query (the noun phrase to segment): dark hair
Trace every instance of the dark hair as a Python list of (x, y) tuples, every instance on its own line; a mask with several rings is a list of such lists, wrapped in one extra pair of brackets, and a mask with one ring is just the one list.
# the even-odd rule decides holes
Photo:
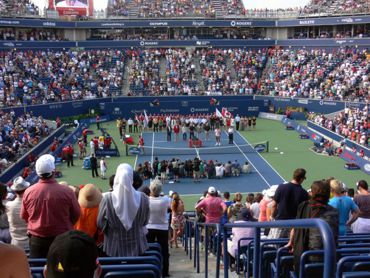
[(349, 188), (347, 192), (347, 195), (350, 197), (354, 197), (354, 194), (355, 192), (353, 188)]
[(135, 190), (137, 190), (142, 186), (143, 182), (143, 181), (141, 177), (138, 172), (134, 171), (133, 178), (133, 186)]
[(361, 188), (360, 187), (365, 190), (367, 191), (368, 189), (368, 185), (366, 181), (364, 180), (360, 180), (357, 184), (357, 189)]
[(298, 182), (303, 182), (303, 181), (306, 177), (305, 178), (306, 172), (306, 170), (302, 168), (299, 168), (295, 170), (293, 174), (293, 179)]
[(246, 198), (246, 202), (249, 203), (253, 203), (253, 202), (255, 198), (254, 199), (254, 194), (253, 193), (249, 193)]
[(0, 214), (1, 216), (4, 212), (5, 214), (5, 208), (6, 210), (5, 206), (2, 201), (3, 200), (6, 198), (7, 194), (7, 186), (3, 183), (0, 182)]
[(114, 182), (115, 176), (115, 174), (114, 174), (110, 176), (109, 179), (109, 183), (110, 191), (114, 190), (113, 189)]
[(314, 181), (311, 186), (311, 198), (314, 200), (324, 204), (327, 204), (330, 198), (330, 185), (326, 182), (324, 182), (320, 180), (321, 181)]
[(230, 197), (230, 192), (226, 192), (228, 191), (224, 192), (223, 196), (224, 196), (225, 199), (229, 199)]
[(254, 201), (258, 203), (260, 203), (260, 202), (263, 198), (263, 194), (261, 193), (257, 193), (255, 197), (255, 200)]
[(150, 189), (148, 186), (143, 186), (145, 187), (142, 187), (138, 190), (144, 193), (145, 195), (150, 196), (150, 192), (151, 194)]

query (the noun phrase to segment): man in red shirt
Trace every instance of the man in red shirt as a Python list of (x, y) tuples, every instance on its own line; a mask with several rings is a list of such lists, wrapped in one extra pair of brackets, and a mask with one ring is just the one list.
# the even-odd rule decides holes
[(197, 212), (201, 213), (202, 212), (205, 216), (205, 223), (220, 223), (221, 218), (225, 212), (226, 212), (227, 208), (225, 204), (221, 198), (217, 196), (217, 192), (215, 188), (211, 186), (210, 188), (209, 186), (207, 197), (197, 204), (195, 208)]
[(55, 160), (53, 156), (46, 154), (40, 157), (36, 162), (36, 172), (40, 179), (37, 183), (30, 187), (25, 191), (20, 212), (21, 218), (25, 220), (28, 226), (28, 232), (30, 236), (30, 258), (46, 258), (49, 247), (56, 236), (72, 229), (74, 224), (78, 219), (80, 214), (80, 208), (76, 196), (70, 188), (61, 185), (54, 179), (55, 165)]

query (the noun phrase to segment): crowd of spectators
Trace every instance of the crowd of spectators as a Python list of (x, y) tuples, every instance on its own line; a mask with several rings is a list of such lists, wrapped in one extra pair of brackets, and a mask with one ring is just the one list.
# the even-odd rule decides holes
[(38, 16), (39, 14), (39, 10), (38, 6), (33, 3), (32, 1), (28, 0), (13, 1), (11, 0), (1, 0), (0, 3), (0, 14), (4, 16)]
[[(12, 244), (29, 251), (29, 258), (47, 258), (45, 273), (61, 273), (66, 277), (95, 272), (95, 276), (99, 278), (99, 266), (96, 262), (98, 256), (142, 256), (148, 248), (148, 242), (157, 242), (161, 245), (162, 259), (162, 277), (170, 276), (169, 247), (183, 235), (185, 218), (184, 213), (185, 207), (179, 195), (174, 192), (169, 192), (169, 196), (163, 195), (163, 183), (157, 178), (152, 180), (149, 187), (143, 186), (143, 179), (127, 164), (120, 164), (109, 182), (111, 191), (103, 193), (93, 184), (82, 185), (78, 189), (65, 183), (58, 183), (55, 179), (55, 158), (47, 154), (38, 159), (35, 166), (39, 181), (32, 186), (20, 177), (16, 178), (9, 188), (10, 195), (5, 184), (0, 184), (0, 241)], [(366, 180), (357, 181), (357, 195), (340, 181), (332, 177), (313, 182), (309, 190), (302, 188), (306, 178), (306, 169), (295, 169), (291, 182), (275, 185), (255, 195), (251, 193), (245, 197), (240, 193), (236, 193), (232, 201), (229, 192), (223, 192), (224, 200), (214, 186), (210, 186), (195, 205), (197, 222), (216, 223), (255, 221), (264, 222), (268, 221), (313, 218), (319, 218), (327, 222), (337, 244), (339, 236), (345, 236), (350, 229), (353, 233), (370, 233), (369, 208), (369, 188)], [(324, 244), (317, 229), (301, 229), (273, 228), (262, 230), (269, 239), (286, 238), (290, 239), (286, 247), (291, 248), (294, 256), (294, 264), (289, 267), (299, 274), (298, 261), (305, 250), (321, 250)], [(254, 228), (234, 228), (227, 247), (231, 262), (235, 262), (237, 245), (246, 246), (250, 240), (239, 242), (239, 239), (254, 237)], [(9, 262), (5, 259), (1, 261), (2, 269), (9, 271)], [(1, 251), (8, 245), (0, 244)], [(172, 218), (168, 216), (167, 212), (172, 212)], [(90, 251), (82, 256), (85, 249)], [(44, 202), (37, 202), (41, 198)]]
[(223, 162), (216, 160), (215, 161), (211, 160), (207, 161), (196, 158), (183, 161), (175, 157), (169, 160), (158, 161), (158, 157), (155, 157), (152, 166), (148, 160), (142, 164), (138, 164), (135, 171), (145, 180), (154, 178), (158, 176), (163, 184), (165, 183), (180, 182), (180, 179), (185, 178), (192, 178), (194, 182), (199, 182), (203, 179), (221, 179), (227, 177), (237, 177), (243, 174), (249, 174), (252, 170), (251, 165), (247, 162), (242, 165), (236, 160)]
[(138, 17), (145, 18), (150, 18), (173, 17), (214, 17), (215, 13), (211, 0), (202, 1), (198, 0), (194, 1), (184, 0), (158, 0), (154, 1), (142, 0), (136, 0), (137, 6), (139, 8), (139, 12)]
[[(2, 172), (15, 162), (39, 143), (42, 139), (50, 134), (51, 128), (44, 120), (41, 116), (37, 117), (27, 114), (17, 117), (14, 112), (7, 113), (0, 111), (0, 128), (1, 132), (0, 137), (0, 172)], [(30, 155), (28, 163), (32, 164), (34, 159)]]
[(313, 118), (313, 121), (317, 124), (322, 126), (348, 139), (364, 146), (368, 146), (369, 135), (368, 130), (369, 125), (368, 116), (368, 104), (362, 110), (358, 108), (347, 108), (343, 111), (334, 116), (334, 118), (329, 118), (323, 115), (318, 115)]
[(226, 0), (220, 1), (220, 6), (215, 5), (211, 0), (203, 1), (173, 0), (158, 0), (154, 1), (140, 0), (131, 1), (121, 0), (115, 0), (112, 6), (108, 6), (108, 15), (113, 16), (130, 16), (130, 9), (138, 11), (137, 17), (152, 18), (179, 17), (215, 17), (217, 12), (218, 16), (232, 17), (239, 16), (237, 17), (268, 18), (280, 18), (313, 15), (340, 14), (356, 14), (369, 12), (369, 6), (367, 0), (333, 0), (329, 1), (319, 0), (313, 0), (305, 6), (301, 7), (295, 6), (288, 8), (270, 9), (266, 7), (251, 9), (246, 8), (241, 0)]
[[(322, 49), (284, 49), (278, 48), (250, 50), (246, 49), (204, 49), (188, 50), (175, 48), (173, 49), (141, 49), (119, 50), (112, 49), (55, 51), (50, 50), (28, 51), (11, 50), (0, 53), (0, 102), (3, 107), (88, 99), (120, 95), (124, 93), (128, 95), (149, 95), (156, 96), (179, 95), (248, 95), (257, 94), (286, 97), (297, 97), (334, 100), (366, 101), (368, 97), (370, 69), (366, 51), (355, 48), (341, 48), (332, 50)], [(124, 82), (128, 83), (128, 92), (123, 92)], [(126, 70), (128, 71), (128, 80), (124, 81), (123, 77)]]
[(30, 30), (22, 30), (16, 31), (15, 29), (11, 28), (7, 28), (5, 29), (0, 29), (0, 40), (23, 41), (60, 41), (65, 40), (62, 35), (58, 34), (59, 33), (55, 30), (51, 30), (53, 29), (38, 31), (34, 29)]
[(14, 50), (1, 53), (0, 58), (2, 66), (0, 77), (0, 99), (2, 106), (9, 106), (26, 105), (70, 100), (89, 99), (101, 97), (106, 97), (121, 93), (125, 57), (124, 52), (117, 50), (107, 50), (53, 51), (46, 50), (34, 51), (20, 51)]
[[(256, 92), (259, 78), (261, 76), (266, 60), (265, 50), (261, 49), (257, 51), (238, 49), (231, 50), (221, 49), (204, 49), (200, 51), (201, 58), (200, 63), (202, 71), (202, 76), (205, 88), (205, 94), (210, 95), (225, 95), (252, 94)], [(230, 65), (228, 65), (228, 60), (230, 61)]]
[(369, 67), (366, 56), (366, 50), (359, 50), (355, 48), (342, 48), (337, 50), (314, 49), (310, 50), (302, 49), (297, 50), (285, 49), (278, 49), (270, 50), (271, 65), (266, 72), (266, 76), (261, 82), (260, 90), (262, 94), (286, 97), (298, 97), (322, 99), (337, 100), (346, 100), (363, 101), (367, 99), (368, 88), (364, 87), (368, 84)]

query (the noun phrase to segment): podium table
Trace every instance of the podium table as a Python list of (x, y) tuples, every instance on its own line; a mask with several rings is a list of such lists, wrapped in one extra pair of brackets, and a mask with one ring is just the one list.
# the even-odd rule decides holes
[(202, 147), (202, 140), (198, 139), (197, 140), (189, 139), (189, 148), (198, 147), (196, 148)]

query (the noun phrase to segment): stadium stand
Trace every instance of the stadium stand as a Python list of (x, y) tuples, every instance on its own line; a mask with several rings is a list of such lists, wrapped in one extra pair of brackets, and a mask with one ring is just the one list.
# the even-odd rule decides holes
[(10, 16), (8, 15), (17, 16), (39, 16), (39, 10), (37, 5), (28, 0), (15, 1), (7, 0), (3, 0), (1, 1), (0, 2), (0, 13), (1, 15)]
[[(39, 117), (35, 117), (29, 114), (16, 117), (14, 113), (10, 113), (0, 112), (0, 128), (1, 132), (0, 137), (0, 171), (2, 172), (30, 150), (41, 141), (41, 140), (49, 135), (52, 129), (41, 116)], [(35, 161), (36, 157), (30, 157), (29, 162), (31, 164)]]

